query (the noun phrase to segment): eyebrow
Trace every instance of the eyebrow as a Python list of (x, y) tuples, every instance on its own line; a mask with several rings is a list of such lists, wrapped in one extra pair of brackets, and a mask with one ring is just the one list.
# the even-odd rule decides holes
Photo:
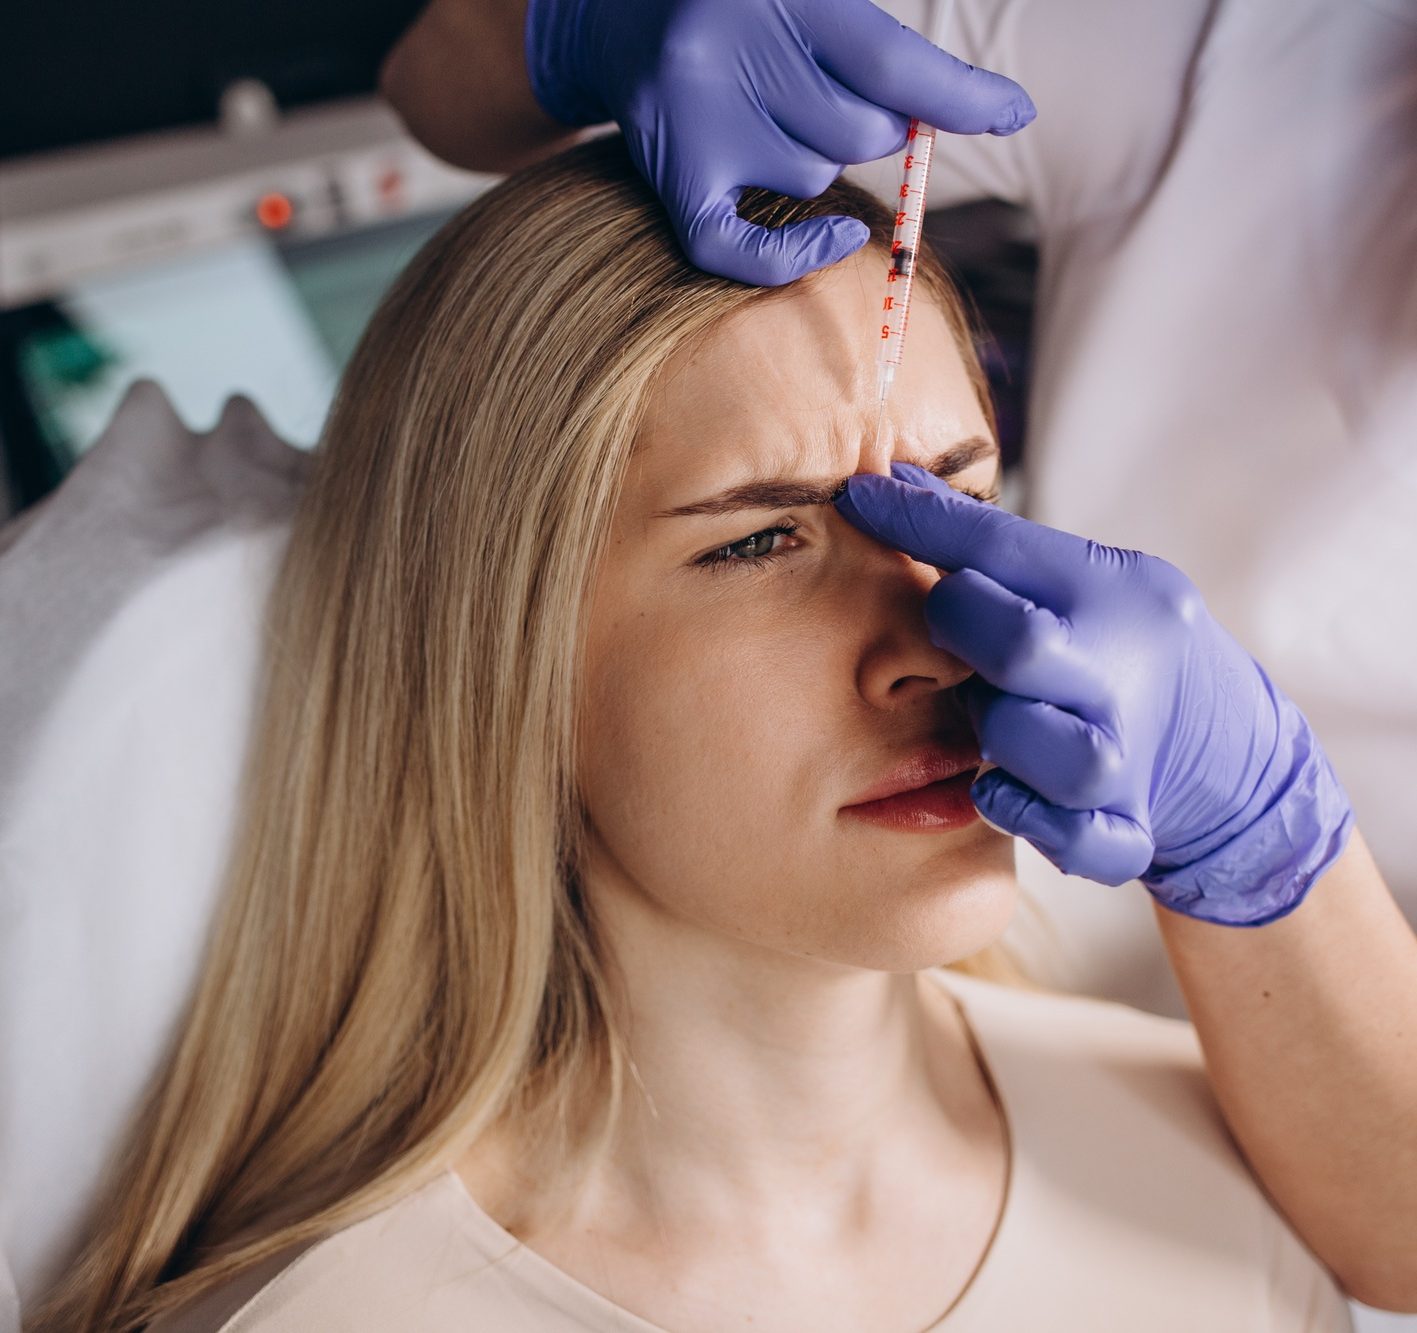
[[(769, 478), (745, 482), (703, 499), (675, 508), (655, 512), (652, 517), (722, 515), (747, 510), (788, 508), (831, 503), (841, 492), (848, 478), (837, 477), (823, 480), (783, 478)], [(940, 479), (948, 479), (990, 456), (997, 456), (999, 451), (995, 441), (981, 436), (973, 436), (954, 444), (921, 466)]]

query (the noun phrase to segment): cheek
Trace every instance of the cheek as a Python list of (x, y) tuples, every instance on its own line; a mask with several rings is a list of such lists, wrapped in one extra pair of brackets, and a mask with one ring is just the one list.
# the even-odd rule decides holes
[(735, 629), (716, 617), (677, 618), (654, 614), (625, 619), (597, 637), (587, 662), (585, 778), (588, 804), (633, 806), (637, 817), (666, 817), (712, 827), (732, 810), (768, 800), (792, 767), (789, 742), (800, 736), (824, 682), (820, 661), (788, 649), (791, 634), (763, 635), (740, 623)]
[(823, 647), (789, 615), (754, 615), (750, 598), (720, 597), (623, 616), (594, 625), (587, 652), (581, 788), (587, 811), (601, 843), (629, 877), (654, 894), (712, 903), (712, 911), (742, 909), (724, 898), (725, 885), (748, 886), (789, 873), (794, 839), (824, 817), (817, 807), (822, 789), (807, 779), (817, 769), (822, 740), (817, 720), (827, 711), (823, 696), (837, 675), (823, 659)]

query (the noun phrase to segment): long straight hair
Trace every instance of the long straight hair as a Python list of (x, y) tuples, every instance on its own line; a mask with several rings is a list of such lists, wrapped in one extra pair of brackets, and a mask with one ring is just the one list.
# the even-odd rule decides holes
[[(101, 1190), (82, 1253), (28, 1326), (35, 1333), (112, 1333), (134, 1329), (264, 1260), (363, 1218), (430, 1179), (507, 1116), (539, 1141), (573, 1142), (569, 1127), (599, 1123), (589, 1155), (607, 1145), (624, 1090), (626, 1061), (578, 878), (584, 829), (574, 781), (578, 664), (588, 595), (644, 407), (666, 360), (729, 313), (775, 294), (701, 273), (681, 257), (659, 203), (635, 173), (618, 138), (583, 145), (510, 178), (455, 217), (426, 245), (381, 304), (344, 375), (268, 610), (263, 701), (247, 765), (236, 851), (196, 993), (178, 1038)], [(752, 192), (740, 212), (769, 227), (834, 212), (864, 218), (878, 247), (888, 247), (893, 217), (867, 193), (841, 182), (811, 202)], [(985, 412), (989, 401), (959, 297), (935, 258), (920, 256), (920, 283), (946, 315)], [(962, 966), (978, 975), (1023, 980), (997, 945)]]

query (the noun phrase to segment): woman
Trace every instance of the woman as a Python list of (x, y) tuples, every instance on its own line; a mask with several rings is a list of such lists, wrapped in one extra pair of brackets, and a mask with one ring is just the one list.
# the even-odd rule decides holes
[(1113, 1006), (988, 982), (1018, 979), (995, 945), (1017, 903), (1010, 842), (975, 817), (967, 789), (980, 761), (957, 690), (970, 669), (930, 644), (919, 613), (938, 572), (865, 537), (831, 507), (843, 477), (908, 459), (987, 499), (999, 468), (985, 392), (958, 301), (934, 261), (924, 261), (913, 341), (877, 442), (870, 339), (891, 215), (841, 184), (807, 203), (758, 196), (744, 213), (773, 227), (846, 210), (868, 221), (876, 248), (786, 290), (753, 290), (690, 269), (617, 141), (600, 141), (530, 170), (479, 200), (429, 244), (383, 304), (348, 370), (271, 610), (267, 692), (227, 903), (185, 1031), (94, 1221), (92, 1242), (33, 1329), (512, 1329), (927, 1328), (1346, 1328), (1338, 1289), (1249, 1177), (1208, 1094), (1190, 1028)]

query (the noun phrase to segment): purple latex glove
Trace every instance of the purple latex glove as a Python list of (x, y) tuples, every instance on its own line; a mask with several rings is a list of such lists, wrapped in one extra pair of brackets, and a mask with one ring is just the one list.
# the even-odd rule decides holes
[(705, 270), (754, 285), (779, 285), (842, 258), (865, 243), (868, 232), (861, 220), (839, 216), (811, 219), (771, 231), (738, 219), (735, 206), (745, 187), (756, 186), (800, 198), (816, 197), (833, 182), (845, 164), (878, 159), (902, 148), (910, 116), (956, 133), (1011, 133), (1034, 119), (1034, 104), (1016, 82), (958, 61), (866, 0), (529, 0), (524, 44), (533, 93), (550, 116), (570, 126), (619, 121), (634, 162), (661, 198), (688, 259)]
[(995, 764), (971, 788), (977, 808), (989, 822), (1030, 842), (1062, 870), (1110, 885), (1138, 877), (1163, 905), (1187, 916), (1227, 925), (1260, 926), (1290, 913), (1342, 850), (1354, 822), (1347, 797), (1301, 712), (1207, 611), (1195, 587), (1174, 565), (1135, 551), (1113, 548), (1027, 521), (957, 492), (919, 467), (896, 463), (891, 476), (857, 475), (837, 503), (841, 514), (870, 536), (948, 572), (931, 591), (925, 608), (931, 640), (977, 672), (961, 688), (986, 760)]

